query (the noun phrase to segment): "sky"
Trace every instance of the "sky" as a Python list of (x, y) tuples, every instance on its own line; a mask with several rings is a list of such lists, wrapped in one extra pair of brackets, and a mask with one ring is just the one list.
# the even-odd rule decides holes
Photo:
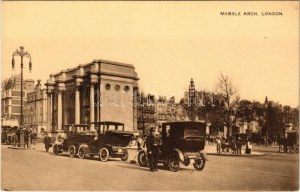
[[(20, 72), (20, 58), (16, 58), (16, 70), (12, 73), (11, 66), (12, 53), (22, 45), (32, 56), (33, 69), (32, 74), (28, 72), (28, 60), (24, 59), (25, 67), (24, 78), (35, 79), (41, 79), (44, 84), (50, 74), (98, 59), (102, 59), (125, 63), (133, 64), (140, 79), (139, 84), (140, 89), (146, 92), (169, 97), (174, 95), (177, 102), (183, 96), (183, 92), (188, 90), (188, 86), (191, 78), (195, 81), (196, 89), (200, 90), (204, 86), (207, 91), (215, 90), (218, 77), (221, 72), (229, 76), (237, 87), (242, 99), (254, 100), (263, 102), (266, 96), (273, 101), (294, 107), (299, 106), (299, 5), (298, 1), (286, 2), (281, 1), (251, 2), (226, 1), (198, 2), (169, 1), (163, 2), (157, 1), (137, 2), (73, 1), (50, 1), (46, 2), (38, 1), (25, 2), (17, 1), (2, 1), (2, 47), (1, 54), (2, 80), (12, 75)], [(258, 16), (230, 16), (220, 15), (221, 11), (230, 12), (257, 12)], [(260, 12), (281, 12), (283, 16), (262, 16)]]

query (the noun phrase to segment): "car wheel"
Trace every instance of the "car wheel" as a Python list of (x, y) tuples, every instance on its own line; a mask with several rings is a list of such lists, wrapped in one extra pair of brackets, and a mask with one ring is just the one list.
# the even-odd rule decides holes
[(84, 159), (86, 154), (85, 151), (85, 150), (84, 146), (81, 146), (78, 150), (78, 156), (80, 159)]
[(57, 155), (59, 154), (59, 150), (57, 145), (54, 145), (53, 148), (53, 152), (56, 156)]
[(76, 153), (76, 147), (73, 145), (72, 144), (69, 148), (69, 156), (73, 158), (75, 157)]
[(193, 165), (195, 169), (195, 170), (200, 171), (202, 171), (204, 169), (206, 161), (203, 155), (201, 154), (198, 156), (197, 156)]
[(169, 158), (169, 167), (171, 171), (176, 172), (177, 172), (180, 167), (180, 161), (178, 155), (176, 153), (172, 153)]
[(139, 151), (138, 154), (138, 164), (142, 167), (146, 167), (147, 165), (147, 160), (146, 153), (143, 151)]
[(128, 159), (128, 151), (125, 149), (121, 150), (123, 151), (123, 156), (121, 158), (122, 161), (127, 161)]
[(109, 156), (109, 152), (107, 148), (106, 149), (105, 147), (101, 149), (99, 153), (100, 160), (104, 162), (108, 160)]

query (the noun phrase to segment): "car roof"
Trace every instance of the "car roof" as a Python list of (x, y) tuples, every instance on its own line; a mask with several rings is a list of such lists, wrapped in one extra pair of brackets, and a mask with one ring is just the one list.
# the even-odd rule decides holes
[(118, 133), (124, 134), (133, 135), (133, 132), (127, 131), (113, 130), (109, 130), (109, 132)]

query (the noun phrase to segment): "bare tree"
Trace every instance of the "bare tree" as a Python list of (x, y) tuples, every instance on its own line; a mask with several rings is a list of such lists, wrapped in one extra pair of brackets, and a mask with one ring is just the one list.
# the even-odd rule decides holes
[(236, 113), (238, 106), (238, 105), (240, 98), (237, 87), (234, 85), (232, 79), (225, 75), (221, 72), (221, 73), (218, 78), (217, 88), (216, 90), (218, 97), (221, 101), (223, 109), (223, 113), (222, 114), (224, 121), (225, 124), (228, 129), (227, 134), (227, 138), (229, 135), (229, 129), (232, 129), (232, 125), (235, 123), (236, 119)]

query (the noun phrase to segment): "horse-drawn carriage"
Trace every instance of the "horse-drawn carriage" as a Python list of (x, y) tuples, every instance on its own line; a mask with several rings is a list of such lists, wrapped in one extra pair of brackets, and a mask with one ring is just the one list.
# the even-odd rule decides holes
[(237, 151), (237, 144), (242, 146), (247, 144), (248, 139), (248, 135), (245, 133), (238, 133), (231, 136), (230, 135), (227, 139), (223, 138), (221, 144), (221, 148), (223, 152), (225, 150), (229, 152), (230, 150), (233, 154), (234, 153)]
[(294, 153), (298, 153), (299, 151), (299, 144), (297, 144), (297, 138), (296, 134), (287, 134), (287, 137), (282, 137), (278, 139), (279, 152), (283, 152), (288, 153), (286, 152)]

